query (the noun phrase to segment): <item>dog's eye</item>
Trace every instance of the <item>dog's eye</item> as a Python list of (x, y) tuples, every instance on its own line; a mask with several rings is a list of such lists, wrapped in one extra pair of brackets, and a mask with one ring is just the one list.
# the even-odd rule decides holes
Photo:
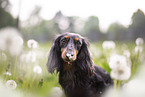
[(81, 45), (81, 43), (79, 40), (77, 41), (76, 42), (77, 45)]
[(68, 40), (66, 39), (62, 39), (60, 42), (60, 46), (63, 47), (66, 45)]
[(65, 43), (66, 43), (66, 40), (64, 39), (60, 42)]

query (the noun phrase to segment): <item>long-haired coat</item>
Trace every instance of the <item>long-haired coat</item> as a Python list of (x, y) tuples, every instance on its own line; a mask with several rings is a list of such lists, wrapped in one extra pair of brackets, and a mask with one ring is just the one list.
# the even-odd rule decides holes
[(94, 65), (90, 56), (90, 53), (88, 49), (88, 43), (85, 38), (77, 34), (71, 33), (66, 33), (58, 36), (55, 40), (50, 52), (48, 60), (47, 67), (49, 72), (52, 73), (53, 73), (55, 69), (58, 73), (59, 71), (59, 82), (62, 87), (64, 90), (66, 97), (99, 97), (102, 92), (108, 87), (113, 84), (113, 82), (108, 73), (104, 70), (98, 66)]

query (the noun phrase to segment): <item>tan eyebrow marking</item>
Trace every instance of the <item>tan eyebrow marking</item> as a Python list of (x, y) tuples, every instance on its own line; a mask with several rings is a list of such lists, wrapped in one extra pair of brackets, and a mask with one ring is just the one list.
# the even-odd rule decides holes
[(76, 38), (74, 39), (77, 41), (80, 39)]
[(64, 37), (68, 39), (69, 37), (70, 36), (66, 36)]

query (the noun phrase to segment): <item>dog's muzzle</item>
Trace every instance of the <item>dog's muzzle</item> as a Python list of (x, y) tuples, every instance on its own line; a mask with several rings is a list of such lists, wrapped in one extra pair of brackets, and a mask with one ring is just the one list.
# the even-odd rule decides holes
[(66, 54), (66, 58), (71, 59), (73, 58), (74, 54), (72, 53), (66, 52), (65, 56)]

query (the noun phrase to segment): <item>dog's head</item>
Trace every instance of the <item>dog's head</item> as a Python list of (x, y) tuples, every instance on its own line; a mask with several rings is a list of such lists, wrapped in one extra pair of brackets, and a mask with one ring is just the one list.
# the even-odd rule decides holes
[(72, 62), (76, 60), (78, 53), (81, 48), (83, 40), (83, 39), (80, 35), (76, 34), (71, 34), (73, 33), (69, 34), (65, 34), (61, 36), (60, 41), (61, 56), (62, 59), (66, 62)]
[[(62, 67), (63, 62), (73, 63), (74, 62), (78, 61), (80, 62), (89, 60), (87, 61), (91, 62), (90, 54), (89, 55), (88, 47), (88, 43), (85, 38), (84, 38), (78, 34), (70, 33), (65, 33), (60, 35), (55, 39), (55, 40), (50, 52), (48, 61), (47, 65), (48, 69), (49, 72), (53, 73), (56, 68), (57, 71), (61, 71), (59, 70), (64, 67)], [(93, 63), (90, 63), (90, 64), (91, 65)]]

